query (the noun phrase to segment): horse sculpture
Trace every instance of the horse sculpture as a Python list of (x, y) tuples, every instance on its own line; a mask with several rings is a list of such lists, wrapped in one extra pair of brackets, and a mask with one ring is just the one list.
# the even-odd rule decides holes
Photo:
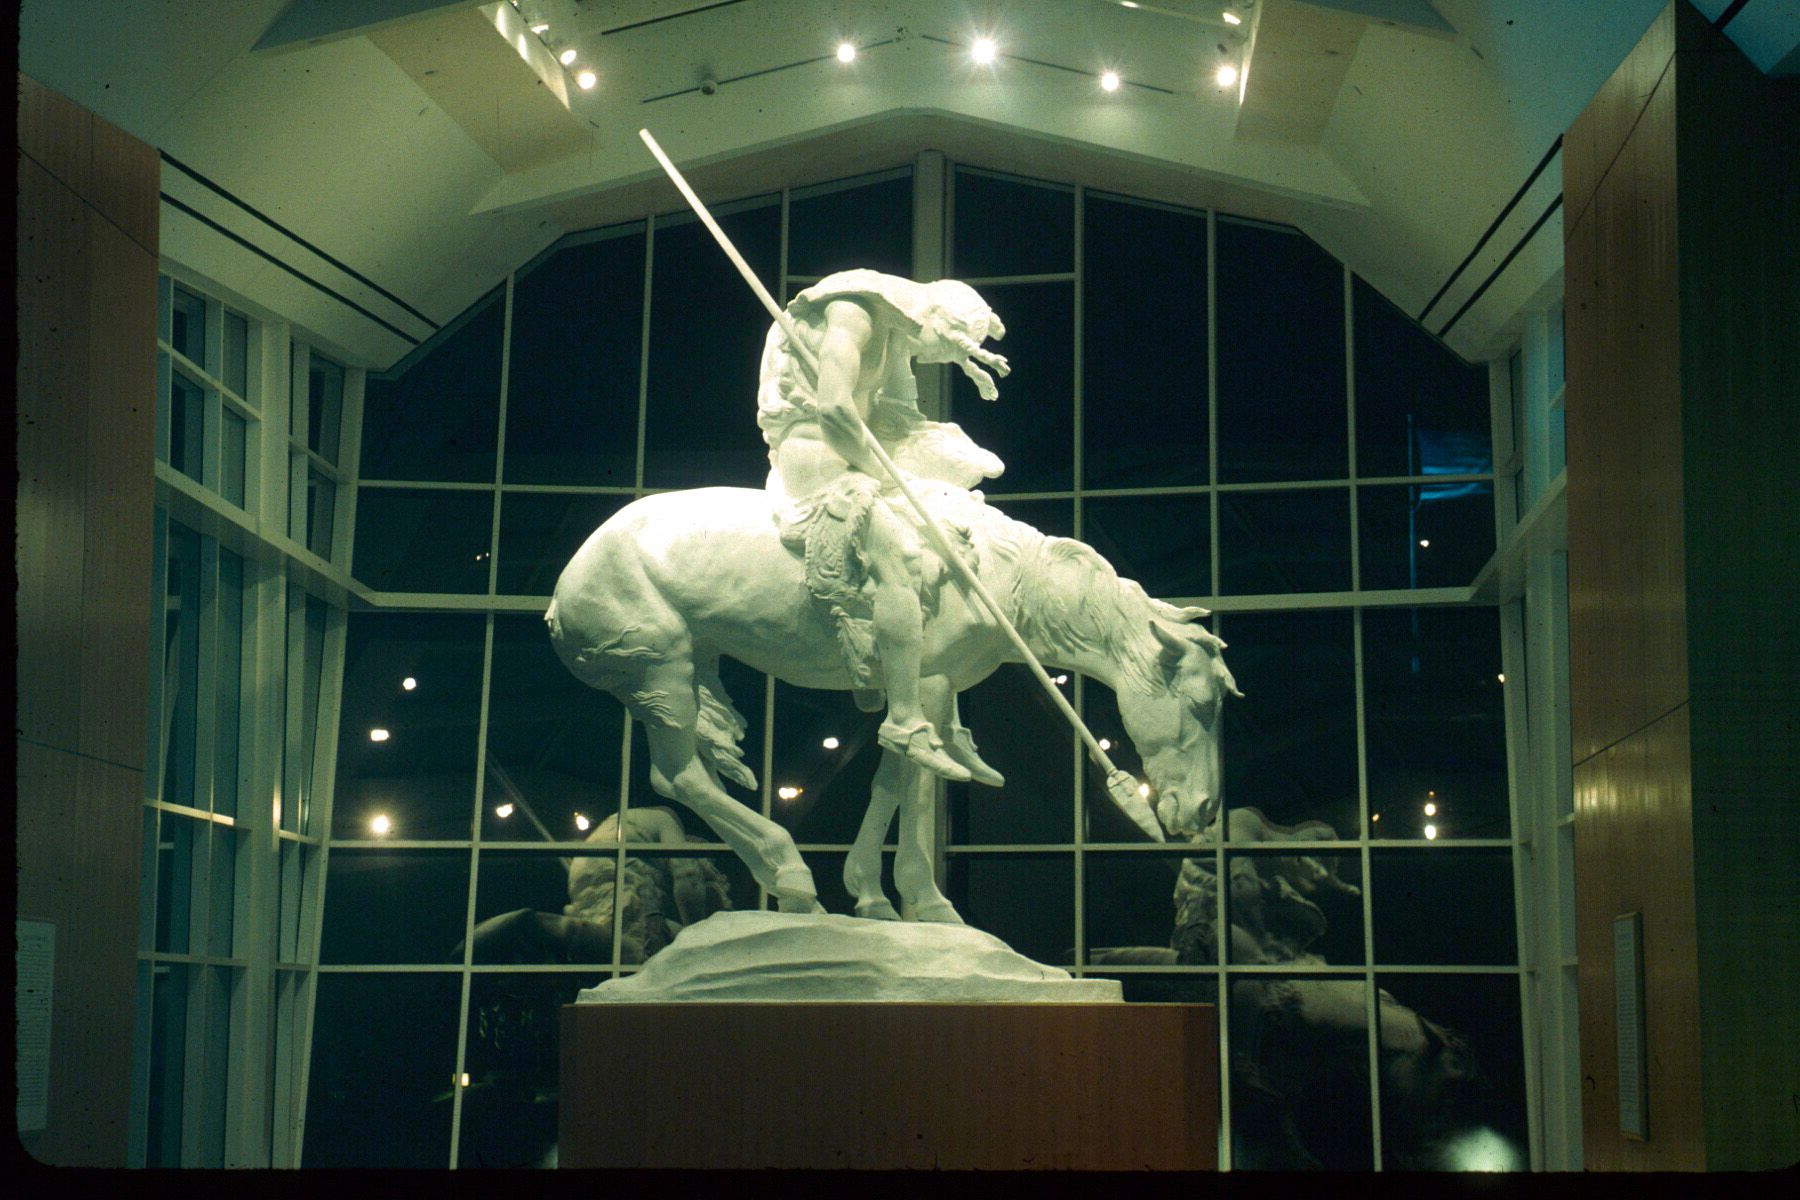
[[(653, 789), (691, 808), (733, 849), (786, 912), (819, 912), (814, 881), (786, 830), (725, 793), (721, 779), (756, 788), (737, 744), (746, 726), (722, 688), (716, 664), (723, 654), (799, 687), (849, 691), (851, 683), (831, 616), (808, 592), (801, 560), (779, 541), (773, 498), (764, 490), (706, 488), (647, 496), (626, 507), (590, 536), (562, 573), (546, 616), (556, 653), (580, 680), (617, 697), (647, 729)], [(1225, 643), (1194, 620), (1206, 611), (1157, 602), (1081, 542), (1046, 535), (987, 506), (978, 494), (945, 487), (933, 494), (933, 511), (969, 533), (972, 566), (1043, 664), (1080, 672), (1110, 686), (1153, 788), (1155, 816), (1171, 834), (1199, 835), (1216, 816), (1220, 791), (1219, 714), (1224, 695), (1237, 689), (1220, 655)], [(859, 916), (892, 920), (900, 916), (881, 889), (880, 847), (897, 811), (900, 815), (894, 884), (916, 920), (961, 923), (935, 882), (930, 847), (935, 793), (932, 776), (900, 754), (885, 751), (843, 878)], [(935, 585), (935, 611), (924, 632), (921, 701), (939, 728), (956, 727), (956, 695), (1020, 656), (975, 598), (946, 578)]]

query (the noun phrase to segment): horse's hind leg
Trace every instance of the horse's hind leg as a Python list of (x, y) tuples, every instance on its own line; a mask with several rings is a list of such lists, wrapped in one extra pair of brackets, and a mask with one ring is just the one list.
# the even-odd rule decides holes
[[(965, 923), (937, 885), (934, 858), (937, 836), (937, 811), (940, 795), (935, 776), (906, 762), (908, 780), (897, 789), (900, 803), (895, 876), (895, 885), (913, 921), (960, 924)], [(945, 728), (952, 718), (954, 693), (945, 677), (938, 675), (922, 679), (922, 699), (929, 719)]]
[(645, 726), (650, 752), (653, 783), (658, 791), (689, 807), (728, 845), (749, 868), (757, 882), (776, 896), (783, 912), (822, 912), (812, 876), (786, 830), (728, 796), (708, 763), (701, 754), (695, 730), (698, 716), (698, 702), (691, 666), (671, 664), (660, 665), (646, 680), (642, 695), (655, 695), (659, 702), (653, 709), (641, 703), (635, 707)]

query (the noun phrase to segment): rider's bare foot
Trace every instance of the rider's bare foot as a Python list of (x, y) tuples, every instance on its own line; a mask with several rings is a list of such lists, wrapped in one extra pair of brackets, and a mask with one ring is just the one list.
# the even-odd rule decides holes
[(1005, 782), (1004, 776), (983, 761), (979, 756), (969, 730), (961, 725), (952, 725), (950, 732), (950, 738), (945, 748), (950, 756), (969, 771), (972, 782), (995, 788), (1003, 787)]
[(916, 764), (942, 777), (955, 782), (965, 782), (971, 779), (971, 771), (947, 754), (931, 723), (921, 718), (909, 727), (898, 726), (890, 716), (878, 729), (878, 742), (883, 747), (903, 754)]

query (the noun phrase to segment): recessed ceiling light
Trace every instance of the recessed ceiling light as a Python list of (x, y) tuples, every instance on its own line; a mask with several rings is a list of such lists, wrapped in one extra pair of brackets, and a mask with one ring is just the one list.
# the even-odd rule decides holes
[(1427, 840), (1435, 840), (1438, 835), (1438, 829), (1436, 825), (1428, 824), (1423, 828), (1424, 835)]
[(591, 820), (584, 814), (578, 812), (573, 815), (574, 823), (579, 831), (587, 831), (591, 826)]
[(572, 65), (577, 57), (577, 51), (572, 47), (563, 50), (559, 57), (561, 64), (565, 66)]
[(389, 729), (379, 728), (371, 728), (369, 732), (369, 739), (373, 742), (379, 743), (388, 741), (391, 735)]
[(994, 62), (997, 54), (997, 47), (995, 42), (992, 38), (982, 37), (976, 39), (971, 47), (971, 56), (976, 63), (986, 65)]
[(415, 690), (418, 686), (416, 678), (410, 676), (403, 679), (401, 686), (403, 690), (410, 691)]
[(515, 806), (511, 801), (498, 806), (495, 810), (496, 817), (503, 819), (509, 818), (515, 810)]
[(1219, 66), (1216, 76), (1217, 83), (1222, 88), (1228, 88), (1233, 86), (1237, 83), (1239, 76), (1238, 68), (1230, 63)]
[(580, 88), (585, 91), (593, 89), (597, 82), (597, 74), (591, 70), (585, 69), (578, 73), (576, 80)]
[(384, 836), (391, 832), (393, 827), (390, 817), (385, 814), (377, 814), (370, 820), (370, 830), (378, 836)]
[(1237, 14), (1229, 10), (1225, 10), (1221, 15), (1226, 24), (1234, 26), (1240, 25), (1242, 18)]
[(857, 51), (855, 45), (846, 41), (839, 44), (836, 51), (836, 58), (842, 63), (849, 63), (855, 59)]
[(549, 24), (546, 22), (539, 22), (531, 25), (530, 28), (532, 33), (541, 35), (549, 30)]
[(1120, 79), (1117, 73), (1109, 70), (1102, 73), (1100, 80), (1101, 87), (1109, 93), (1117, 91), (1120, 86)]
[(828, 750), (834, 750), (840, 747), (840, 740), (834, 736), (830, 736), (822, 739), (822, 747)]

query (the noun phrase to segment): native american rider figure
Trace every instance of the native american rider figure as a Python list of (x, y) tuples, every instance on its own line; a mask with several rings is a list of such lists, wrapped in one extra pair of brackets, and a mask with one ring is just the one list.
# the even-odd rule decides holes
[(1004, 325), (973, 289), (952, 279), (925, 284), (869, 270), (836, 272), (798, 294), (786, 308), (810, 353), (796, 355), (779, 323), (769, 329), (759, 376), (758, 423), (770, 448), (769, 491), (780, 498), (782, 543), (805, 557), (808, 587), (834, 619), (860, 708), (878, 712), (885, 689), (888, 711), (877, 740), (943, 778), (998, 786), (1003, 778), (979, 759), (968, 733), (958, 722), (941, 732), (926, 718), (920, 701), (923, 622), (948, 574), (943, 563), (927, 549), (916, 517), (864, 440), (865, 424), (965, 555), (970, 551), (951, 514), (978, 481), (1001, 474), (1002, 461), (973, 442), (957, 425), (929, 420), (919, 411), (912, 363), (956, 363), (988, 401), (999, 394), (984, 365), (1005, 376), (1007, 361), (980, 344), (1004, 336)]

